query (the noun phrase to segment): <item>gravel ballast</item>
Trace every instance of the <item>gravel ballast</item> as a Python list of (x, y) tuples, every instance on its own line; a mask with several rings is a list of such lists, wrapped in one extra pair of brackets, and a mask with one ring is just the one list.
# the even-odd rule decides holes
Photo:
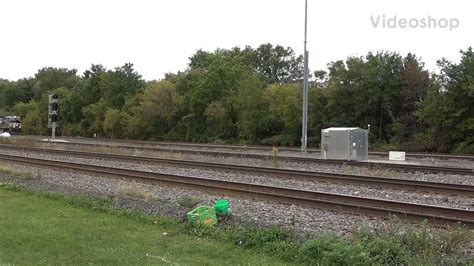
[(209, 170), (205, 169), (187, 168), (173, 166), (152, 164), (143, 164), (112, 160), (91, 159), (72, 156), (65, 157), (61, 155), (45, 153), (19, 152), (11, 150), (5, 153), (11, 154), (45, 159), (104, 166), (168, 174), (177, 175), (188, 176), (246, 183), (284, 187), (298, 189), (357, 196), (422, 204), (440, 206), (457, 208), (469, 210), (474, 210), (474, 204), (471, 197), (453, 196), (441, 194), (417, 192), (383, 188), (371, 187), (360, 185), (349, 185), (325, 182), (289, 179), (255, 174), (247, 174), (231, 172)]
[[(378, 168), (361, 166), (343, 165), (318, 162), (302, 162), (288, 161), (278, 156), (272, 157), (268, 159), (250, 158), (238, 155), (234, 156), (229, 156), (211, 155), (195, 153), (181, 153), (178, 151), (162, 151), (144, 150), (139, 147), (135, 148), (126, 148), (99, 146), (84, 146), (82, 145), (41, 143), (39, 147), (46, 148), (100, 152), (128, 155), (150, 157), (169, 159), (188, 160), (216, 163), (232, 164), (262, 167), (272, 167), (288, 169), (341, 174), (370, 175), (391, 178), (400, 178), (413, 180), (470, 185), (474, 185), (474, 177), (469, 175), (465, 175), (441, 173), (427, 173), (416, 171), (403, 172), (399, 170), (393, 170), (382, 167)], [(472, 168), (472, 162), (469, 162), (470, 167)]]
[[(0, 174), (0, 180), (14, 183), (35, 190), (73, 194), (81, 194), (111, 198), (117, 206), (133, 209), (139, 209), (149, 214), (170, 216), (184, 220), (187, 212), (191, 210), (193, 205), (205, 204), (210, 205), (216, 200), (224, 196), (217, 194), (158, 184), (148, 184), (139, 182), (74, 173), (67, 171), (59, 171), (20, 165), (8, 165), (18, 171), (24, 171), (33, 173), (31, 177), (11, 176)], [(309, 235), (329, 230), (342, 234), (349, 233), (362, 226), (374, 229), (385, 225), (384, 219), (337, 213), (330, 211), (285, 204), (232, 196), (225, 196), (229, 201), (233, 219), (239, 222), (267, 226), (278, 226), (292, 230), (303, 235)]]
[[(71, 142), (78, 143), (93, 144), (98, 145), (125, 146), (137, 148), (151, 148), (170, 149), (183, 152), (184, 153), (189, 151), (200, 152), (217, 152), (236, 153), (266, 155), (272, 156), (273, 155), (271, 147), (261, 148), (252, 148), (250, 145), (248, 148), (242, 147), (241, 148), (233, 147), (217, 146), (213, 147), (211, 146), (207, 147), (196, 145), (183, 143), (182, 145), (175, 145), (171, 143), (150, 142), (148, 143), (123, 141), (125, 142), (113, 141), (107, 141), (96, 139), (92, 139), (70, 138)], [(429, 157), (429, 153), (426, 157), (411, 157), (408, 153), (407, 158), (407, 163), (428, 165), (433, 166), (455, 167), (466, 168), (474, 168), (474, 162), (470, 160), (438, 157)], [(302, 157), (304, 156), (302, 152), (298, 150), (291, 150), (283, 149), (286, 147), (280, 147), (279, 151), (277, 146), (278, 154), (279, 156)], [(369, 160), (388, 160), (388, 153), (384, 155), (369, 155)], [(311, 151), (306, 156), (310, 158), (322, 158), (320, 152)]]

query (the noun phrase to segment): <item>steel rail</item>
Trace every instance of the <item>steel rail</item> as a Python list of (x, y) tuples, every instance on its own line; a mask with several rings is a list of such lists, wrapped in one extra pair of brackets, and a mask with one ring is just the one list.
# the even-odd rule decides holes
[[(137, 145), (158, 146), (177, 146), (195, 148), (218, 149), (243, 150), (253, 150), (267, 152), (271, 152), (273, 147), (260, 145), (248, 145), (226, 144), (198, 143), (175, 142), (165, 141), (155, 141), (133, 140), (90, 138), (61, 137), (64, 139), (79, 142), (92, 141), (96, 141), (112, 143), (125, 143)], [(461, 160), (474, 161), (474, 155), (469, 155), (442, 153), (414, 152), (406, 152), (406, 158), (434, 158), (442, 160), (448, 160), (452, 159)], [(279, 151), (301, 152), (301, 149), (296, 147), (280, 146), (276, 146)], [(369, 155), (384, 157), (388, 157), (388, 152), (378, 151), (369, 151)], [(39, 140), (44, 139), (44, 136), (15, 136), (18, 138), (22, 138)], [(320, 153), (320, 150), (315, 148), (308, 148), (306, 152), (316, 154)]]
[(87, 152), (79, 151), (29, 147), (9, 145), (0, 145), (0, 148), (26, 151), (51, 153), (61, 155), (68, 155), (98, 159), (106, 159), (119, 160), (128, 162), (160, 164), (172, 165), (182, 167), (189, 167), (200, 168), (224, 171), (233, 171), (253, 174), (257, 174), (315, 181), (320, 181), (338, 183), (363, 185), (408, 190), (441, 193), (452, 195), (461, 195), (474, 197), (474, 186), (458, 184), (433, 182), (402, 179), (388, 178), (373, 176), (369, 176), (340, 174), (306, 171), (287, 169), (249, 166), (230, 164), (212, 163), (206, 162), (156, 158), (150, 157), (121, 155), (106, 153)]
[[(255, 150), (271, 152), (273, 147), (265, 146), (251, 145), (247, 146), (231, 144), (220, 144), (198, 143), (170, 142), (159, 142), (135, 140), (120, 140), (100, 139), (99, 141), (112, 143), (116, 142), (132, 144), (159, 146), (171, 146), (196, 148), (219, 149), (242, 150)], [(472, 155), (449, 154), (443, 153), (436, 154), (419, 152), (406, 152), (406, 158), (434, 158), (443, 160), (452, 159), (474, 161), (474, 156)], [(292, 147), (277, 146), (278, 151), (283, 151), (300, 152), (302, 148)], [(374, 151), (369, 151), (369, 155), (388, 157), (389, 153), (388, 152)], [(306, 152), (316, 154), (320, 153), (320, 149), (308, 148)], [(65, 138), (74, 141), (81, 141), (77, 138)], [(85, 139), (88, 141), (95, 141), (98, 139)]]
[(56, 169), (77, 171), (89, 174), (110, 176), (152, 182), (158, 182), (216, 192), (217, 193), (268, 199), (282, 203), (287, 203), (360, 215), (365, 215), (386, 218), (395, 215), (402, 219), (414, 221), (427, 221), (434, 224), (444, 226), (448, 224), (462, 224), (474, 229), (474, 211), (428, 205), (414, 204), (405, 202), (384, 200), (327, 193), (306, 190), (290, 189), (290, 188), (235, 182), (224, 181), (206, 178), (201, 178), (185, 176), (165, 174), (91, 165), (64, 162), (16, 156), (0, 154), (1, 161), (24, 164)]
[(72, 145), (95, 146), (100, 146), (131, 149), (139, 149), (160, 152), (182, 153), (191, 154), (198, 154), (212, 156), (219, 156), (251, 158), (272, 160), (276, 159), (281, 160), (297, 162), (332, 164), (337, 164), (368, 167), (395, 169), (401, 171), (417, 171), (435, 173), (450, 173), (468, 175), (474, 175), (474, 169), (468, 168), (433, 166), (409, 164), (375, 162), (353, 161), (326, 159), (308, 158), (293, 156), (275, 156), (262, 154), (246, 153), (240, 153), (217, 151), (182, 149), (176, 149), (159, 147), (139, 146), (124, 144), (116, 145), (118, 144), (106, 144), (69, 141), (71, 142), (64, 142), (58, 143), (52, 142), (49, 144), (60, 145)]

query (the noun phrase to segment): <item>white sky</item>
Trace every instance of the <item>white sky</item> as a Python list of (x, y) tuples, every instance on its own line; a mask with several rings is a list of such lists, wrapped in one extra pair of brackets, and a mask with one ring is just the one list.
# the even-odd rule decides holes
[[(12, 80), (34, 75), (38, 69), (46, 66), (76, 68), (82, 74), (92, 63), (105, 65), (109, 69), (131, 61), (137, 70), (147, 80), (163, 78), (164, 73), (186, 69), (189, 57), (199, 48), (210, 50), (248, 45), (255, 47), (264, 43), (278, 44), (291, 47), (299, 54), (303, 54), (304, 0), (172, 0), (163, 1), (153, 0), (0, 0), (0, 77)], [(308, 46), (311, 70), (326, 69), (327, 63), (354, 55), (364, 55), (369, 51), (385, 50), (399, 52), (403, 55), (411, 51), (424, 60), (429, 70), (436, 70), (435, 61), (443, 56), (455, 62), (459, 60), (459, 50), (474, 45), (474, 1), (470, 0), (325, 0), (308, 0)], [(426, 29), (374, 28), (370, 18), (379, 16), (422, 19), (430, 16), (436, 19), (457, 19), (460, 25), (453, 30), (436, 28)]]

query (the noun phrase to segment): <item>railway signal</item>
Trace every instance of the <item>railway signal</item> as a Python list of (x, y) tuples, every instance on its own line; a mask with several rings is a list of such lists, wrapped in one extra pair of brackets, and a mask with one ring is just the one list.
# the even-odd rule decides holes
[(48, 128), (52, 128), (52, 138), (54, 141), (55, 137), (55, 131), (59, 121), (59, 108), (58, 110), (59, 104), (58, 95), (56, 94), (51, 94), (53, 95), (49, 95), (48, 122)]

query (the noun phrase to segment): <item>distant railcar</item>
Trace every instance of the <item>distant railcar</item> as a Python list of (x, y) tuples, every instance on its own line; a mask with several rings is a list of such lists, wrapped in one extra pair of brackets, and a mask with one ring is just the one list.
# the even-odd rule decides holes
[(22, 125), (21, 118), (18, 116), (0, 116), (0, 131), (5, 132), (7, 132), (13, 134), (19, 134), (22, 130)]

